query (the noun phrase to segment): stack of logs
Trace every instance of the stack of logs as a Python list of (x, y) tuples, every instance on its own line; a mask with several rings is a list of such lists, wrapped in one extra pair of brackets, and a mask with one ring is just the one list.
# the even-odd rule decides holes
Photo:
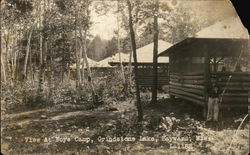
[[(226, 106), (247, 107), (250, 100), (250, 73), (234, 72), (213, 72), (215, 73), (211, 73), (209, 77), (216, 77), (218, 85), (224, 93), (222, 95), (222, 106)], [(207, 102), (206, 101), (207, 91), (205, 83), (205, 77), (203, 73), (171, 73), (170, 76), (170, 92), (169, 90), (170, 95), (173, 95), (186, 100), (202, 105)], [(211, 81), (208, 78), (207, 81)]]

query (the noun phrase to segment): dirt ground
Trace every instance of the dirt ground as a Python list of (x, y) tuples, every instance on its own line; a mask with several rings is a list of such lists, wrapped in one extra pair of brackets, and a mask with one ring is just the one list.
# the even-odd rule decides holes
[(64, 154), (68, 155), (79, 154), (89, 154), (94, 155), (101, 154), (134, 155), (147, 154), (151, 155), (182, 154), (230, 154), (243, 155), (248, 153), (249, 149), (249, 130), (248, 117), (244, 122), (235, 135), (236, 130), (248, 111), (241, 110), (223, 110), (223, 119), (218, 123), (206, 123), (202, 118), (202, 108), (191, 103), (174, 100), (161, 96), (158, 103), (154, 105), (144, 105), (144, 121), (140, 124), (136, 122), (136, 109), (134, 105), (134, 101), (126, 101), (109, 105), (103, 105), (91, 110), (84, 110), (84, 104), (77, 107), (68, 104), (58, 105), (48, 108), (34, 108), (33, 110), (18, 112), (11, 111), (11, 112), (6, 111), (2, 118), (2, 144), (1, 149), (4, 154)]

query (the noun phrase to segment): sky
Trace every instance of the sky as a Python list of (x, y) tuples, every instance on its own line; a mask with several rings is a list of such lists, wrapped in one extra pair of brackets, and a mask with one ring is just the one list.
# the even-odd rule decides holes
[[(196, 23), (198, 24), (206, 22), (209, 24), (207, 26), (211, 25), (219, 21), (228, 17), (237, 15), (237, 14), (233, 6), (229, 0), (161, 0), (161, 2), (167, 2), (171, 8), (183, 7), (187, 12), (191, 9), (194, 13), (198, 20), (200, 20)], [(117, 28), (116, 15), (112, 13), (113, 9), (110, 13), (109, 11), (106, 15), (99, 15), (94, 11), (93, 10), (91, 15), (93, 20), (94, 24), (91, 29), (91, 34), (95, 35), (99, 35), (101, 38), (106, 39), (110, 39), (112, 38), (114, 34), (114, 30), (118, 29)], [(171, 4), (175, 4), (174, 6)]]

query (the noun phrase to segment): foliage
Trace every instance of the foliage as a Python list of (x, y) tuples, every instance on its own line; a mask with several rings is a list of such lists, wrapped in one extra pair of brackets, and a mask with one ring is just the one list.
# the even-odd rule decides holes
[(30, 81), (22, 82), (18, 82), (18, 80), (15, 84), (15, 89), (13, 89), (13, 86), (9, 84), (3, 84), (2, 87), (1, 100), (4, 101), (5, 105), (3, 105), (5, 109), (9, 111), (13, 110), (14, 112), (20, 110), (21, 110), (24, 108), (28, 109), (34, 107), (38, 107), (42, 105), (43, 101), (41, 100), (40, 102), (36, 102), (36, 93), (37, 87), (33, 85)]
[[(15, 84), (15, 90), (10, 84), (2, 85), (2, 89), (1, 100), (7, 103), (5, 108), (8, 110), (18, 107), (27, 108), (31, 107), (48, 106), (53, 106), (63, 104), (80, 105), (85, 106), (89, 108), (92, 103), (91, 87), (88, 82), (85, 82), (81, 89), (75, 89), (75, 82), (71, 80), (65, 80), (62, 82), (58, 79), (54, 81), (54, 86), (49, 86), (49, 82), (45, 82), (43, 85), (44, 90), (42, 96), (38, 102), (37, 99), (37, 93), (38, 86), (30, 81), (18, 82), (18, 80)], [(96, 92), (104, 104), (111, 104), (116, 103), (120, 101), (125, 101), (130, 100), (134, 96), (128, 91), (124, 91), (123, 86), (121, 83), (122, 80), (119, 73), (119, 70), (113, 70), (108, 73), (104, 73), (104, 75), (100, 76), (98, 71), (93, 72), (94, 78), (94, 84), (96, 88)], [(52, 94), (49, 95), (51, 90)]]
[(105, 51), (106, 44), (105, 44), (104, 40), (101, 39), (99, 35), (95, 36), (94, 38), (88, 47), (88, 51), (87, 54), (89, 58), (96, 60), (100, 60), (104, 57), (105, 57), (106, 54)]
[[(117, 69), (115, 69), (110, 71), (105, 75), (101, 77), (99, 75), (98, 79), (96, 76), (95, 80), (96, 90), (99, 96), (102, 97), (103, 100), (109, 102), (107, 103), (111, 103), (114, 101), (122, 101), (130, 99), (134, 96), (128, 91), (130, 90), (124, 90), (124, 87), (122, 83), (122, 78), (119, 70)], [(130, 76), (128, 74), (128, 72), (126, 76)], [(128, 82), (130, 81), (126, 81), (128, 86)]]

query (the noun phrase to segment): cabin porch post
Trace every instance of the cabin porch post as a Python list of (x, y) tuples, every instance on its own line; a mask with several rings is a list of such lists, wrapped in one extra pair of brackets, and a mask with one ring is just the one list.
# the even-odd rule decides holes
[(208, 52), (205, 48), (204, 55), (204, 82), (205, 80), (204, 89), (204, 94), (205, 96), (203, 108), (203, 115), (204, 119), (206, 119), (208, 107), (207, 108), (208, 104), (208, 95), (207, 91), (208, 92), (209, 79), (210, 75), (209, 77), (210, 73), (210, 58), (208, 54)]

